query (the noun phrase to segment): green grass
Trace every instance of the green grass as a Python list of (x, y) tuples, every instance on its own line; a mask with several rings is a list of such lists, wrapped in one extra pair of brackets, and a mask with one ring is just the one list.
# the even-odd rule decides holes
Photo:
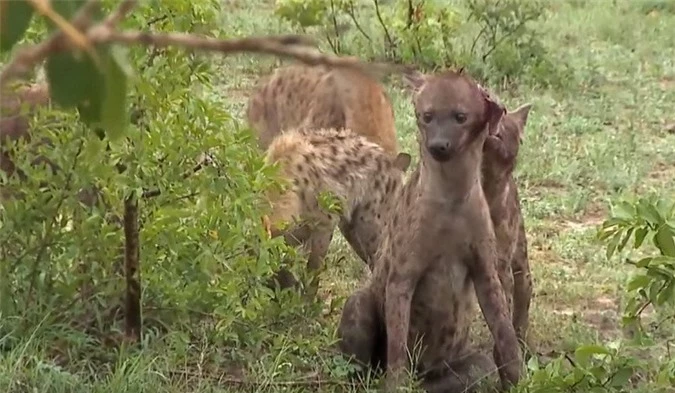
[[(675, 9), (671, 2), (651, 0), (619, 0), (615, 2), (551, 0), (550, 13), (541, 23), (542, 39), (553, 54), (568, 61), (575, 78), (563, 89), (551, 90), (519, 84), (505, 91), (493, 86), (510, 109), (529, 101), (534, 104), (526, 131), (517, 173), (528, 234), (530, 261), (535, 283), (530, 325), (532, 340), (539, 353), (559, 352), (586, 343), (620, 337), (621, 289), (632, 270), (616, 259), (607, 261), (603, 247), (594, 238), (596, 229), (608, 213), (608, 201), (624, 196), (657, 191), (663, 195), (675, 195), (675, 135), (666, 131), (666, 125), (675, 122), (674, 108), (675, 98)], [(148, 331), (143, 349), (118, 349), (66, 328), (40, 326), (27, 340), (15, 344), (0, 357), (0, 390), (8, 392), (120, 392), (337, 391), (362, 391), (362, 387), (349, 385), (343, 374), (345, 366), (331, 348), (342, 300), (366, 278), (366, 269), (337, 233), (321, 281), (320, 296), (326, 305), (286, 319), (283, 327), (269, 327), (276, 333), (261, 346), (238, 354), (209, 336), (208, 322), (173, 332)], [(258, 76), (270, 72), (281, 61), (268, 57), (242, 55), (220, 60), (221, 93), (233, 115), (242, 120), (247, 90)], [(224, 1), (222, 23), (238, 35), (287, 32), (289, 27), (274, 18), (271, 0)], [(416, 157), (415, 125), (409, 97), (393, 82), (387, 86), (393, 100), (401, 149)], [(476, 326), (483, 341), (489, 337), (477, 312)]]

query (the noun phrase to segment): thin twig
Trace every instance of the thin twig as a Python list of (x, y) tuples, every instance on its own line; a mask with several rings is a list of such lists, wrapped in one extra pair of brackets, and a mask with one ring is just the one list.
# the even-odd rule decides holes
[(336, 45), (331, 38), (329, 33), (328, 30), (325, 30), (324, 33), (326, 40), (331, 48), (332, 52), (336, 54), (338, 53), (338, 49), (336, 46)]
[(390, 49), (394, 50), (395, 46), (395, 45), (392, 38), (382, 17), (379, 6), (379, 1), (377, 0), (373, 0), (373, 1), (375, 8), (377, 18), (382, 27), (389, 45)]
[(493, 40), (494, 44), (482, 57), (483, 63), (491, 53), (492, 54), (499, 46), (504, 41), (512, 35), (517, 31), (521, 29), (529, 20), (525, 19), (518, 24), (516, 28), (506, 33), (501, 37), (497, 40), (495, 39), (496, 33), (496, 27), (493, 33)]
[(356, 15), (354, 2), (355, 1), (351, 0), (348, 2), (348, 6), (345, 11), (350, 18), (351, 18), (354, 23), (355, 26), (360, 33), (371, 43), (372, 43), (372, 41), (371, 37), (367, 34), (358, 21)]
[(485, 33), (487, 29), (487, 25), (483, 25), (483, 26), (479, 32), (476, 36), (473, 41), (469, 52), (472, 57), (474, 54), (475, 48), (480, 37)]

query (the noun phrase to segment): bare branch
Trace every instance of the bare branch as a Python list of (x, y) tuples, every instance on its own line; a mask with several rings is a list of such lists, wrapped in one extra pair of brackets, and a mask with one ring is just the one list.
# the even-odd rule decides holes
[[(78, 29), (66, 20), (52, 8), (50, 2), (47, 0), (27, 0), (33, 7), (36, 11), (45, 16), (58, 26), (61, 30), (71, 41), (74, 44), (79, 48), (87, 51), (93, 53), (93, 49), (90, 42), (86, 38)], [(90, 1), (92, 4), (94, 1)]]
[(141, 294), (139, 257), (140, 251), (138, 223), (138, 202), (133, 192), (130, 196), (125, 199), (124, 204), (124, 236), (125, 240), (124, 251), (125, 269), (126, 287), (125, 334), (128, 339), (134, 342), (140, 342), (141, 338), (142, 325), (141, 314), (141, 302), (140, 298)]
[(383, 19), (379, 6), (379, 0), (373, 0), (373, 1), (375, 8), (377, 18), (382, 28), (386, 38), (388, 46), (392, 51), (396, 46), (393, 39), (388, 30), (386, 24)]
[[(266, 36), (257, 36), (223, 40), (182, 33), (153, 33), (126, 31), (122, 32), (99, 30), (92, 38), (98, 42), (117, 42), (129, 45), (140, 44), (161, 48), (176, 46), (189, 51), (199, 50), (203, 51), (218, 52), (225, 55), (244, 52), (264, 54), (268, 54), (295, 59), (309, 65), (327, 65), (337, 67), (351, 67), (360, 69), (365, 72), (384, 73), (400, 72), (402, 66), (386, 63), (363, 63), (359, 58), (351, 56), (336, 56), (322, 53), (317, 49), (308, 45), (308, 38), (304, 36), (294, 35)], [(111, 35), (96, 36), (99, 33)]]
[[(403, 66), (384, 63), (365, 64), (355, 57), (340, 57), (321, 53), (316, 47), (316, 43), (307, 36), (295, 35), (263, 36), (223, 40), (180, 33), (156, 33), (128, 31), (117, 31), (113, 28), (135, 7), (136, 0), (126, 0), (102, 23), (91, 26), (90, 16), (92, 8), (99, 3), (95, 0), (89, 0), (70, 22), (75, 29), (86, 31), (84, 35), (88, 44), (117, 43), (127, 45), (143, 45), (161, 48), (177, 46), (189, 51), (198, 50), (228, 54), (246, 52), (268, 54), (295, 59), (310, 65), (327, 65), (337, 67), (355, 67), (366, 73), (384, 74), (403, 71)], [(36, 65), (52, 54), (71, 49), (70, 40), (60, 31), (38, 44), (21, 48), (4, 68), (0, 74), (0, 90), (11, 80), (25, 74)]]

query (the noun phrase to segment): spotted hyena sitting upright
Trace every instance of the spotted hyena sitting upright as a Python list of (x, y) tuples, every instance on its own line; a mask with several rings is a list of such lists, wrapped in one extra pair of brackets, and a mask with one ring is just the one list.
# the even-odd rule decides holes
[[(416, 370), (423, 380), (423, 385), (428, 392), (462, 392), (475, 390), (477, 380), (498, 372), (504, 387), (517, 383), (520, 377), (521, 357), (517, 339), (497, 270), (497, 242), (487, 201), (481, 183), (481, 170), (484, 144), (488, 135), (494, 135), (506, 111), (467, 75), (449, 71), (435, 75), (415, 74), (407, 78), (414, 91), (414, 104), (419, 133), (421, 159), (407, 183), (395, 188), (388, 204), (383, 227), (379, 228), (380, 246), (377, 252), (370, 282), (350, 297), (344, 307), (338, 331), (340, 349), (360, 363), (386, 367), (388, 388), (394, 388), (407, 365), (409, 352), (418, 354)], [(471, 346), (469, 336), (474, 292), (494, 340), (494, 362)]]

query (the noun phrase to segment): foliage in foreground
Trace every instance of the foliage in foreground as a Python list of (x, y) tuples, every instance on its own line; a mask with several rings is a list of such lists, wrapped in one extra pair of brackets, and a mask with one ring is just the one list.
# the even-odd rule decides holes
[[(662, 335), (673, 337), (673, 330), (667, 324), (672, 322), (675, 317), (675, 202), (652, 197), (630, 201), (622, 201), (615, 205), (611, 217), (604, 222), (597, 237), (606, 244), (608, 258), (630, 246), (647, 254), (636, 262), (630, 258), (625, 259), (626, 265), (638, 268), (624, 289), (628, 299), (624, 308), (623, 326), (634, 328), (630, 339), (618, 339), (606, 344), (597, 343), (578, 347), (573, 354), (564, 354), (544, 366), (533, 356), (527, 364), (530, 377), (515, 390), (525, 392), (671, 392), (675, 383), (675, 359), (671, 357), (667, 339), (664, 347)], [(642, 314), (649, 305), (656, 308), (659, 319), (650, 330), (645, 330), (641, 321)]]
[[(104, 139), (81, 122), (90, 112), (80, 104), (77, 114), (67, 109), (65, 102), (76, 103), (83, 97), (67, 96), (54, 100), (62, 105), (41, 111), (30, 121), (37, 135), (50, 138), (54, 147), (41, 146), (31, 151), (21, 143), (14, 147), (17, 163), (29, 179), (3, 178), (4, 188), (21, 190), (22, 199), (4, 199), (0, 213), (0, 240), (2, 256), (0, 290), (0, 346), (10, 351), (46, 329), (56, 326), (68, 333), (59, 335), (58, 342), (39, 343), (38, 348), (68, 364), (83, 356), (91, 345), (113, 348), (119, 344), (124, 286), (122, 274), (123, 236), (120, 225), (124, 200), (133, 192), (140, 198), (141, 279), (143, 283), (143, 309), (146, 328), (159, 333), (203, 325), (213, 343), (224, 345), (260, 345), (270, 313), (274, 313), (277, 323), (294, 310), (292, 299), (286, 299), (282, 310), (272, 300), (275, 294), (263, 285), (284, 255), (295, 253), (276, 240), (268, 240), (260, 222), (265, 204), (262, 193), (274, 185), (272, 168), (265, 166), (251, 135), (224, 111), (209, 80), (214, 73), (209, 62), (176, 49), (146, 51), (141, 48), (115, 55), (116, 47), (111, 50), (117, 60), (128, 56), (131, 71), (105, 83), (129, 83), (130, 91), (122, 104), (132, 106), (133, 120), (123, 138), (107, 133), (114, 127), (99, 119), (86, 122), (106, 130)], [(136, 27), (167, 31), (217, 30), (217, 3), (165, 2), (156, 4), (146, 3), (134, 13), (128, 23)], [(96, 80), (88, 80), (82, 67), (55, 75), (49, 61), (45, 70), (55, 92), (67, 92), (58, 85), (97, 87)], [(76, 193), (93, 185), (103, 193), (104, 203), (90, 208), (81, 204)], [(30, 167), (35, 154), (43, 154), (63, 169), (54, 175), (45, 167)], [(34, 19), (26, 34), (26, 40), (40, 39), (48, 30), (42, 20)], [(198, 163), (203, 152), (209, 152), (215, 163), (190, 176), (185, 177)], [(129, 114), (117, 112), (115, 122), (128, 122)], [(76, 57), (60, 56), (68, 64), (82, 64)], [(72, 15), (74, 9), (61, 10), (64, 15)], [(92, 342), (81, 341), (84, 332)], [(119, 165), (127, 168), (120, 174)]]

